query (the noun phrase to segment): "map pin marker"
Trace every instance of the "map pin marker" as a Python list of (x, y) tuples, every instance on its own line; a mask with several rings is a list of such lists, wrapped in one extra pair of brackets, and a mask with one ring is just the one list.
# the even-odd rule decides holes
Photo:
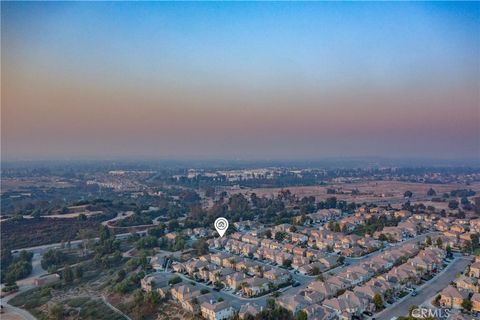
[(222, 217), (220, 217), (216, 219), (214, 223), (215, 228), (221, 237), (223, 237), (229, 226), (228, 220)]

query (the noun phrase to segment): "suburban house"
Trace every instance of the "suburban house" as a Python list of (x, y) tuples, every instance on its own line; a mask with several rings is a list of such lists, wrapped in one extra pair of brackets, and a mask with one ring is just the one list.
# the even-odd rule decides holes
[(439, 304), (443, 307), (459, 309), (463, 308), (462, 307), (461, 305), (463, 300), (464, 299), (468, 297), (468, 292), (464, 290), (460, 290), (450, 285), (441, 291)]
[(190, 284), (186, 284), (180, 283), (178, 284), (173, 286), (172, 290), (171, 288), (171, 293), (173, 298), (181, 303), (185, 301), (201, 295), (201, 293), (199, 289), (198, 289), (194, 286)]
[(333, 297), (336, 293), (338, 290), (338, 288), (333, 286), (328, 283), (320, 281), (313, 281), (308, 285), (307, 289), (310, 290), (316, 291), (322, 294), (324, 299)]
[(225, 320), (230, 318), (234, 313), (234, 308), (225, 301), (220, 302), (216, 302), (212, 301), (201, 303), (201, 310), (202, 316), (208, 320)]
[(184, 309), (196, 315), (202, 312), (200, 307), (204, 302), (208, 302), (212, 300), (215, 300), (215, 297), (210, 293), (206, 294), (205, 294), (191, 298), (191, 299), (183, 301), (181, 304), (183, 309)]
[(247, 275), (241, 272), (236, 272), (226, 276), (226, 282), (227, 284), (230, 288), (237, 289), (240, 285), (243, 282), (248, 278), (250, 278)]
[(470, 277), (474, 277), (478, 279), (480, 278), (480, 262), (474, 262), (470, 267), (469, 273)]
[(279, 269), (272, 268), (272, 269), (265, 272), (264, 273), (264, 278), (270, 280), (273, 284), (278, 285), (288, 282), (290, 278), (290, 274), (287, 271)]
[(369, 308), (369, 304), (368, 300), (362, 297), (357, 295), (351, 291), (347, 291), (337, 298), (326, 300), (323, 303), (324, 306), (336, 312), (337, 315), (342, 319), (351, 319), (352, 316), (357, 316)]
[(241, 319), (245, 319), (247, 315), (255, 316), (262, 311), (263, 311), (263, 307), (256, 304), (256, 303), (246, 302), (248, 303), (244, 304), (240, 307), (239, 314), (238, 314)]
[(478, 279), (463, 275), (458, 278), (457, 278), (455, 282), (458, 289), (461, 289), (468, 290), (472, 292), (478, 292), (479, 290), (478, 283)]
[(284, 308), (291, 311), (294, 315), (299, 311), (304, 308), (308, 306), (310, 302), (306, 300), (304, 296), (299, 295), (291, 293), (283, 295), (277, 300), (278, 305), (279, 305)]
[(336, 318), (336, 315), (334, 311), (326, 308), (318, 304), (313, 304), (303, 309), (306, 313), (308, 317), (308, 319), (317, 320), (332, 320)]
[(258, 295), (269, 290), (268, 280), (264, 278), (252, 277), (253, 278), (248, 278), (244, 281), (247, 285), (243, 287), (243, 289), (242, 290), (245, 296), (250, 297)]
[(480, 293), (474, 293), (472, 297), (471, 296), (472, 306), (472, 310), (476, 312), (480, 312)]

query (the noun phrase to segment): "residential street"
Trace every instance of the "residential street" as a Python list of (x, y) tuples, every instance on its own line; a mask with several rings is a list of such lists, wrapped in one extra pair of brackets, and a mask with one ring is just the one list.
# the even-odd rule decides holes
[(471, 257), (459, 256), (450, 265), (437, 276), (417, 290), (418, 294), (417, 296), (408, 295), (401, 300), (379, 313), (374, 317), (378, 320), (389, 320), (393, 317), (397, 317), (406, 315), (410, 306), (415, 305), (420, 305), (428, 298), (432, 297), (437, 293), (447, 286), (450, 282), (454, 280), (457, 274), (464, 271), (466, 267), (471, 261)]

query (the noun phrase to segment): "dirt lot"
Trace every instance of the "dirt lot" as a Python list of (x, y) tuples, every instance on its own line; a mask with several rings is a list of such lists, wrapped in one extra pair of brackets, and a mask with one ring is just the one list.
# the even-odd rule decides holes
[[(461, 184), (432, 184), (414, 183), (394, 181), (371, 181), (373, 182), (349, 183), (337, 183), (325, 186), (314, 186), (294, 187), (286, 188), (299, 197), (310, 196), (315, 196), (318, 201), (334, 196), (338, 199), (350, 201), (354, 201), (358, 203), (367, 202), (381, 202), (390, 201), (395, 202), (404, 200), (403, 193), (409, 189), (414, 195), (412, 200), (425, 199), (427, 191), (432, 188), (436, 191), (438, 196), (456, 189), (471, 189), (480, 193), (480, 183), (473, 184), (468, 186)], [(241, 193), (248, 194), (255, 193), (259, 196), (265, 196), (270, 197), (277, 194), (282, 188), (256, 188), (252, 189), (236, 189), (229, 191), (232, 193)], [(327, 194), (327, 189), (336, 189), (337, 191), (344, 192), (344, 194)], [(360, 195), (352, 196), (351, 191), (358, 188)]]

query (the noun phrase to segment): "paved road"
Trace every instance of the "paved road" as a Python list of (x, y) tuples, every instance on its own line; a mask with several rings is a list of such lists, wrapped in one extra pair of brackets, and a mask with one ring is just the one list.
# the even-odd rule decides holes
[(8, 301), (13, 298), (17, 295), (35, 287), (31, 285), (26, 285), (20, 286), (19, 284), (19, 290), (16, 292), (0, 299), (1, 303), (4, 307), (4, 314), (1, 315), (1, 319), (16, 319), (33, 320), (37, 319), (27, 311), (23, 309), (8, 304)]
[(405, 297), (401, 300), (376, 315), (376, 319), (381, 320), (389, 320), (394, 317), (398, 317), (406, 315), (410, 306), (415, 305), (421, 305), (427, 297), (432, 297), (448, 285), (453, 280), (457, 274), (465, 270), (466, 266), (471, 262), (471, 257), (466, 257), (462, 256), (457, 258), (445, 269), (438, 275), (422, 286), (417, 290), (418, 294), (416, 297), (410, 295)]
[(134, 214), (134, 212), (132, 211), (128, 211), (126, 212), (118, 212), (116, 216), (113, 218), (109, 220), (104, 221), (101, 223), (104, 227), (105, 226), (109, 225), (110, 222), (119, 221), (117, 220), (122, 220)]

